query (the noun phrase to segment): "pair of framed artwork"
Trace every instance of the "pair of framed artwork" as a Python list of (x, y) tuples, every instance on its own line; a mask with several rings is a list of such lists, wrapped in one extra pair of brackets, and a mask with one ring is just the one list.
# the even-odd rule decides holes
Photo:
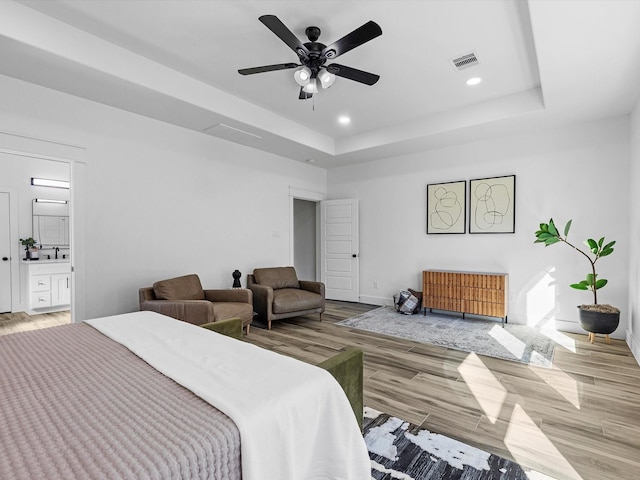
[[(469, 233), (515, 233), (515, 175), (469, 180), (469, 186), (468, 221)], [(427, 185), (427, 234), (447, 234), (466, 233), (467, 219), (467, 180)]]

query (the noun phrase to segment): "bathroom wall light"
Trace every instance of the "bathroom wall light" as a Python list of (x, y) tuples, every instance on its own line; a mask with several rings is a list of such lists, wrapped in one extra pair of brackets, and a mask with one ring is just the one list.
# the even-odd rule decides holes
[(45, 203), (64, 204), (68, 204), (68, 201), (66, 200), (62, 200), (44, 199), (36, 198), (35, 201), (37, 203)]
[(67, 181), (37, 178), (33, 177), (31, 179), (31, 185), (36, 186), (41, 186), (59, 188), (69, 189), (71, 184)]

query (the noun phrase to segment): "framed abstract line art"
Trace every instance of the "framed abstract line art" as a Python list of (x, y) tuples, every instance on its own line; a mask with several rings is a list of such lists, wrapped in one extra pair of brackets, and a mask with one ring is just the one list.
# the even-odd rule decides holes
[(466, 181), (457, 181), (455, 182), (432, 184), (427, 185), (427, 234), (442, 234), (447, 233), (451, 234), (460, 233), (464, 234), (466, 230)]
[(506, 176), (471, 180), (469, 192), (470, 199), (469, 208), (469, 233), (515, 233), (515, 175)]

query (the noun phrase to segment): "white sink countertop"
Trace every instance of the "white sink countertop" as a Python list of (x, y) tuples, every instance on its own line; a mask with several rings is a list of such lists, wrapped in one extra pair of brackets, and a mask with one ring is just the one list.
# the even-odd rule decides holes
[(21, 259), (21, 262), (27, 264), (38, 263), (36, 264), (53, 263), (68, 263), (70, 262), (70, 258), (60, 258), (58, 259), (47, 259), (31, 260), (27, 260)]

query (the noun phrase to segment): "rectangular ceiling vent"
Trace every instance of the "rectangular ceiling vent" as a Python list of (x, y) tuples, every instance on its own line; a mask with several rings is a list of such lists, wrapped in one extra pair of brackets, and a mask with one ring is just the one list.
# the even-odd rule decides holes
[(203, 132), (207, 134), (235, 142), (245, 144), (250, 141), (261, 140), (262, 136), (222, 123), (218, 123), (204, 129)]
[(458, 57), (451, 60), (455, 68), (460, 70), (471, 67), (478, 64), (479, 62), (475, 52), (471, 52), (464, 55)]

